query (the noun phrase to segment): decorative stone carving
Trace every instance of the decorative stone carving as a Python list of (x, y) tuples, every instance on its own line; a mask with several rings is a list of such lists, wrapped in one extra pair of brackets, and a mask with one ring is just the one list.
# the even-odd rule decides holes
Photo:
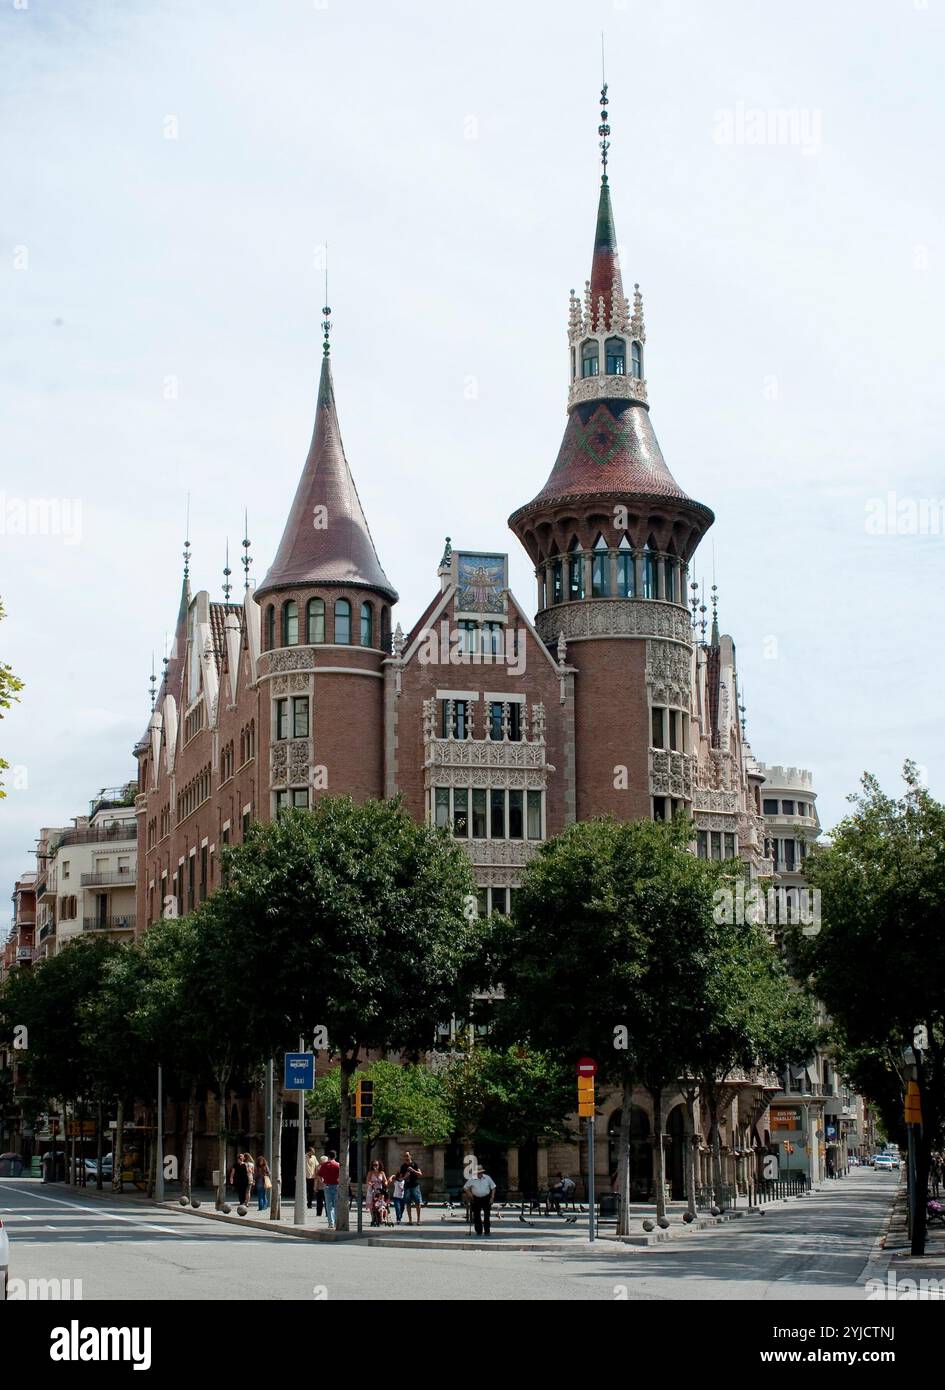
[(645, 379), (635, 377), (629, 374), (617, 375), (602, 375), (575, 379), (570, 386), (568, 396), (568, 410), (578, 404), (597, 399), (624, 399), (646, 404), (648, 400), (647, 385)]
[(695, 760), (693, 755), (671, 750), (651, 750), (649, 757), (649, 768), (650, 790), (652, 795), (688, 799), (692, 797)]
[(308, 779), (310, 745), (308, 740), (290, 740), (289, 749), (289, 778), (292, 783), (307, 783)]
[(739, 809), (737, 792), (704, 787), (696, 787), (693, 796), (693, 811), (715, 812), (730, 815), (738, 814)]
[(534, 844), (524, 840), (472, 840), (464, 843), (473, 865), (512, 867), (523, 867), (534, 854)]
[(672, 704), (688, 709), (691, 703), (691, 654), (674, 643), (655, 639), (646, 641), (646, 679), (650, 688), (652, 704)]
[(694, 813), (694, 822), (698, 830), (707, 830), (724, 831), (730, 833), (737, 833), (737, 820), (735, 816), (721, 815), (714, 815), (702, 813)]
[(560, 604), (544, 610), (537, 615), (536, 627), (544, 642), (550, 646), (562, 631), (567, 641), (596, 636), (657, 637), (684, 644), (687, 649), (691, 648), (692, 634), (688, 612), (678, 606), (657, 600), (603, 599)]
[(288, 759), (286, 746), (284, 742), (272, 744), (270, 761), (271, 769), (271, 782), (272, 786), (284, 785), (287, 779)]
[(533, 705), (531, 709), (531, 737), (534, 742), (539, 742), (543, 743), (545, 738), (545, 708), (543, 703), (539, 702)]
[(314, 653), (312, 647), (301, 647), (273, 651), (268, 654), (268, 667), (269, 673), (283, 672), (314, 669)]
[(425, 765), (429, 766), (492, 770), (497, 769), (530, 769), (544, 771), (546, 750), (543, 742), (482, 739), (444, 739), (427, 737), (425, 741)]

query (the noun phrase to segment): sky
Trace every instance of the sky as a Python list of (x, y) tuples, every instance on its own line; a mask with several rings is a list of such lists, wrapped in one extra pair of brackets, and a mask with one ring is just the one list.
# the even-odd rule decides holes
[(624, 279), (644, 292), (651, 419), (676, 481), (717, 515), (695, 559), (695, 575), (719, 586), (721, 627), (734, 636), (752, 749), (759, 760), (812, 769), (824, 826), (837, 822), (865, 769), (896, 791), (903, 760), (915, 759), (936, 796), (945, 794), (941, 612), (945, 526), (941, 412), (945, 302), (942, 155), (945, 0), (801, 0), (787, 7), (726, 0), (520, 0), (515, 4), (303, 0), (91, 3), (15, 0), (0, 11), (0, 287), (4, 317), (0, 364), (0, 655), (27, 684), (0, 726), (8, 795), (0, 804), (0, 927), (15, 877), (29, 866), (40, 826), (68, 824), (98, 790), (136, 776), (132, 747), (147, 722), (152, 654), (158, 666), (177, 611), (189, 494), (193, 584), (221, 599), (227, 538), (236, 581), (245, 506), (258, 581), (275, 551), (309, 445), (319, 369), (326, 244), (336, 394), (345, 446), (383, 566), (402, 596), (396, 618), (408, 629), (433, 593), (445, 534), (460, 548), (510, 552), (512, 589), (531, 607), (535, 579), (505, 519), (544, 484), (566, 423), (568, 292), (589, 276), (597, 196), (601, 32), (610, 92), (610, 177)]

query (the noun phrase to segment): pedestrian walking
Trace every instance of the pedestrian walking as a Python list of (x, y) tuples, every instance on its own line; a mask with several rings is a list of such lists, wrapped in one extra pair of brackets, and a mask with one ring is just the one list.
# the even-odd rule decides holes
[(387, 1209), (387, 1176), (379, 1159), (375, 1159), (371, 1163), (367, 1179), (367, 1208), (371, 1216), (371, 1226), (380, 1226)]
[(475, 1233), (480, 1236), (490, 1236), (490, 1214), (496, 1186), (492, 1178), (486, 1174), (484, 1168), (480, 1165), (477, 1170), (477, 1176), (469, 1179), (464, 1186), (464, 1192), (468, 1193), (471, 1202)]
[(244, 1153), (238, 1153), (234, 1171), (234, 1184), (236, 1188), (238, 1205), (245, 1206), (250, 1192), (250, 1181), (247, 1163), (249, 1156)]
[(404, 1191), (403, 1200), (407, 1212), (408, 1224), (413, 1224), (412, 1211), (416, 1208), (416, 1221), (419, 1225), (421, 1220), (422, 1194), (420, 1186), (422, 1171), (413, 1161), (409, 1151), (404, 1151), (403, 1160), (398, 1175), (404, 1184)]
[(305, 1175), (306, 1187), (307, 1209), (311, 1209), (314, 1203), (316, 1175), (318, 1163), (313, 1148), (309, 1147), (306, 1151), (305, 1160)]
[(272, 1184), (270, 1171), (268, 1163), (264, 1156), (259, 1156), (256, 1161), (255, 1170), (256, 1189), (259, 1212), (269, 1209), (271, 1198)]
[(336, 1151), (330, 1150), (325, 1160), (318, 1168), (318, 1175), (322, 1179), (324, 1187), (325, 1213), (329, 1228), (336, 1229), (337, 1211), (337, 1199), (340, 1170), (340, 1165), (337, 1161)]
[(320, 1217), (323, 1213), (325, 1206), (325, 1186), (324, 1181), (321, 1177), (319, 1171), (321, 1165), (327, 1161), (327, 1155), (323, 1154), (317, 1158), (315, 1176), (315, 1190), (316, 1216)]
[(404, 1210), (404, 1181), (398, 1174), (393, 1178), (392, 1185), (392, 1200), (397, 1224), (401, 1223)]

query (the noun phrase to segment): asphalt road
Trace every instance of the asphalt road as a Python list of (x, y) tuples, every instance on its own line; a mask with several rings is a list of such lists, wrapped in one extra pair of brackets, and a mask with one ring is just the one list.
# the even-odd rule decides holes
[(11, 1241), (11, 1277), (81, 1281), (83, 1300), (137, 1300), (366, 1300), (395, 1288), (408, 1288), (416, 1300), (599, 1300), (864, 1299), (861, 1279), (891, 1206), (899, 1176), (863, 1169), (787, 1206), (643, 1250), (598, 1242), (592, 1254), (581, 1240), (570, 1250), (545, 1254), (484, 1248), (475, 1250), (387, 1249), (310, 1242), (230, 1227), (181, 1212), (92, 1197), (32, 1180), (0, 1179), (0, 1214)]

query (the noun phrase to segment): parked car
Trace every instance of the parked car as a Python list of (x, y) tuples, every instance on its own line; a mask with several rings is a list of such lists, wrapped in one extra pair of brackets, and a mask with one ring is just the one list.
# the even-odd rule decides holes
[[(98, 1163), (96, 1158), (86, 1157), (82, 1160), (87, 1178), (94, 1180), (97, 1176)], [(103, 1156), (102, 1163), (102, 1175), (104, 1179), (112, 1180), (113, 1172), (113, 1153), (108, 1153)]]
[(6, 1301), (7, 1287), (9, 1273), (10, 1253), (9, 1240), (6, 1232), (3, 1227), (2, 1219), (0, 1219), (0, 1301)]
[(877, 1171), (893, 1171), (894, 1164), (892, 1156), (886, 1152), (875, 1155), (874, 1162), (874, 1166)]

